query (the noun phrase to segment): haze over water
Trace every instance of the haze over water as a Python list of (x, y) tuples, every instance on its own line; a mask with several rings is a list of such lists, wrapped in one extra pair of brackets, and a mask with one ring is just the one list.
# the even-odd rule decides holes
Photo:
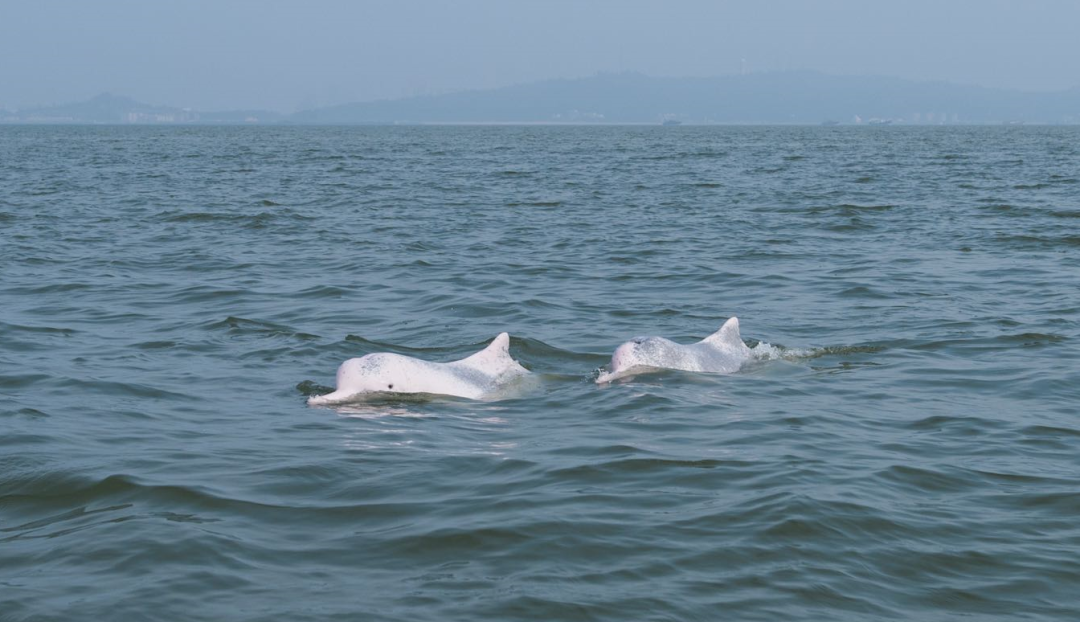
[[(1080, 232), (1080, 130), (1058, 127), (907, 128), (903, 127), (3, 127), (0, 144), (0, 620), (456, 620), (662, 620), (1075, 619), (1080, 602), (1080, 419)], [(512, 334), (511, 354), (542, 379), (535, 391), (505, 402), (394, 400), (338, 410), (308, 408), (306, 396), (326, 391), (341, 360), (381, 350), (445, 362), (475, 352), (502, 330)], [(687, 343), (706, 336), (735, 314), (757, 358), (733, 375), (664, 373), (602, 387), (592, 382), (618, 343), (652, 333)]]
[[(317, 6), (295, 0), (188, 0), (182, 5), (126, 0), (51, 0), (47, 2), (8, 2), (0, 26), (0, 75), (0, 110), (82, 101), (106, 91), (148, 103), (200, 110), (267, 109), (286, 113), (347, 103), (492, 88), (559, 78), (581, 78), (603, 73), (637, 72), (656, 77), (703, 77), (799, 70), (854, 76), (883, 76), (1028, 91), (1059, 91), (1080, 87), (1078, 71), (1080, 6), (1072, 0), (949, 0), (910, 0), (876, 10), (860, 0), (773, 0), (766, 5), (734, 0), (551, 0), (536, 1), (465, 0), (449, 3), (436, 0), (320, 0)], [(787, 99), (814, 103), (815, 93), (789, 92)], [(873, 113), (846, 110), (843, 116)]]

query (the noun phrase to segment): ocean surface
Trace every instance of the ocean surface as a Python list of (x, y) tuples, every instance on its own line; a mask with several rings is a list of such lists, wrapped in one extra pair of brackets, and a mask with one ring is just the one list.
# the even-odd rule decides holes
[[(1080, 615), (1080, 127), (0, 127), (0, 620), (368, 621), (525, 620), (571, 621), (798, 620), (1076, 620)], [(512, 334), (510, 352), (540, 380), (525, 393), (503, 401), (388, 399), (336, 409), (307, 407), (306, 397), (330, 391), (342, 360), (382, 350), (443, 362), (476, 352), (503, 330)], [(661, 335), (687, 344), (711, 333), (734, 315), (755, 358), (731, 376), (666, 372), (599, 386), (594, 380), (616, 346), (637, 335)]]

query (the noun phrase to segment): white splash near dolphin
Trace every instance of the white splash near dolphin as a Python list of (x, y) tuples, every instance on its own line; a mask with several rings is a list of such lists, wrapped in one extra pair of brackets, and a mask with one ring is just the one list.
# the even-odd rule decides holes
[(619, 346), (614, 352), (607, 370), (598, 376), (596, 383), (606, 383), (616, 379), (637, 374), (666, 369), (697, 372), (732, 373), (738, 370), (753, 354), (741, 339), (738, 318), (732, 317), (715, 333), (696, 343), (683, 345), (661, 337), (638, 337)]
[(333, 405), (361, 399), (367, 394), (436, 394), (462, 397), (472, 399), (491, 399), (499, 396), (506, 385), (530, 373), (509, 355), (509, 334), (501, 333), (485, 349), (464, 359), (445, 363), (431, 362), (392, 353), (374, 353), (344, 361), (337, 371), (336, 390), (328, 394), (308, 398), (308, 405)]

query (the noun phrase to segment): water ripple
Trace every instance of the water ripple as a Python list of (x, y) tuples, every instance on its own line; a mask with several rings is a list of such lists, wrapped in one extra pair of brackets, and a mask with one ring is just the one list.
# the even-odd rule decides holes
[[(659, 620), (1074, 619), (1079, 606), (1080, 424), (1080, 311), (1075, 292), (1080, 244), (1073, 230), (1079, 152), (1074, 128), (400, 127), (0, 127), (0, 323), (0, 598), (4, 620), (83, 619)], [(503, 330), (512, 334), (510, 352), (536, 375), (528, 394), (490, 404), (434, 397), (378, 400), (341, 409), (309, 409), (304, 398), (328, 391), (341, 360), (380, 350), (446, 362), (474, 353)], [(599, 388), (592, 380), (618, 344), (641, 333), (694, 342), (737, 314), (755, 357), (733, 376), (663, 372)]]

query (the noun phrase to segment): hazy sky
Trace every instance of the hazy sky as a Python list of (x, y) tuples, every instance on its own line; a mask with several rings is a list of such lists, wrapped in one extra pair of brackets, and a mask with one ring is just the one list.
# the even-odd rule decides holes
[(746, 71), (809, 69), (841, 74), (875, 74), (1034, 90), (1056, 90), (1080, 85), (1080, 0), (740, 0), (440, 0), (0, 0), (0, 108), (78, 101), (106, 90), (148, 102), (205, 109), (266, 108), (284, 111), (354, 101), (498, 86), (547, 78), (588, 76), (600, 71), (637, 71), (656, 76), (719, 75)]

